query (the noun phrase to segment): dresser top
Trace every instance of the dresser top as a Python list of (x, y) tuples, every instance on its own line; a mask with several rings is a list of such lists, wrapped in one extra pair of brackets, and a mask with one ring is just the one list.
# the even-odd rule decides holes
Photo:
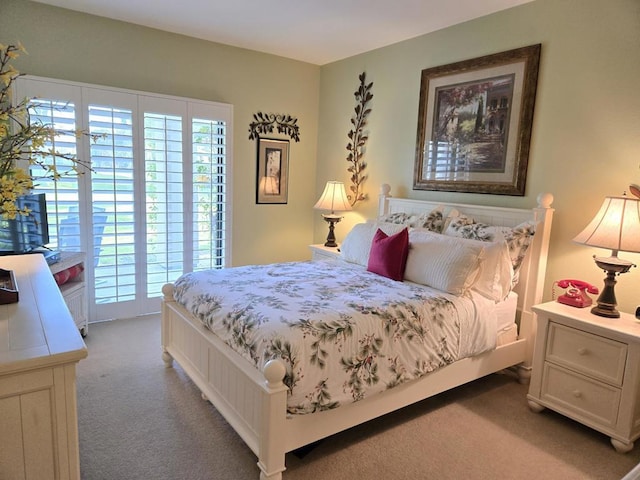
[(19, 302), (10, 304), (0, 305), (0, 374), (76, 361), (88, 356), (86, 347), (43, 256), (38, 254), (21, 255), (0, 257), (0, 268), (14, 272), (19, 293)]

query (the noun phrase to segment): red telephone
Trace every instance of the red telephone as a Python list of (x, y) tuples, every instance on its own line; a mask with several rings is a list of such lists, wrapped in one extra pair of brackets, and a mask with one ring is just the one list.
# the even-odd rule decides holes
[(557, 298), (558, 302), (572, 306), (582, 308), (590, 306), (593, 301), (586, 293), (597, 294), (599, 293), (598, 288), (580, 280), (567, 279), (554, 282), (554, 288), (556, 284), (559, 288), (567, 289), (565, 293)]

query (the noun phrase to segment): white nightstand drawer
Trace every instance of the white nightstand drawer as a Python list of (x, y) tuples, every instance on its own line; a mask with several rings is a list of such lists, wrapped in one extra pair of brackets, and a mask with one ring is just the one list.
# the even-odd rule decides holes
[(542, 399), (556, 406), (559, 410), (574, 416), (581, 421), (589, 420), (605, 427), (615, 428), (617, 419), (621, 393), (620, 389), (593, 380), (547, 362), (544, 368), (542, 391)]
[(550, 321), (549, 329), (546, 360), (609, 383), (618, 386), (622, 385), (627, 353), (627, 345), (623, 343), (555, 323)]

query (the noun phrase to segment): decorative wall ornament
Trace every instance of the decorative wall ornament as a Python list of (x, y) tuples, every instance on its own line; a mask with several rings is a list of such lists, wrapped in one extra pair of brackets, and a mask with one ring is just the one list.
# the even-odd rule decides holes
[(355, 116), (351, 118), (351, 122), (354, 127), (348, 134), (350, 141), (346, 147), (349, 153), (346, 160), (351, 164), (347, 170), (351, 175), (351, 180), (352, 184), (349, 188), (351, 192), (348, 198), (352, 207), (356, 203), (367, 199), (368, 195), (363, 192), (363, 184), (367, 178), (367, 175), (363, 173), (367, 165), (362, 159), (365, 152), (365, 144), (368, 139), (368, 135), (364, 133), (364, 128), (367, 124), (367, 118), (372, 109), (366, 107), (373, 97), (371, 91), (373, 83), (365, 84), (366, 71), (359, 75), (360, 84), (354, 95), (357, 102), (355, 109)]
[(250, 123), (249, 134), (249, 140), (259, 139), (260, 135), (272, 134), (275, 126), (278, 133), (286, 134), (298, 143), (300, 139), (299, 125), (298, 127), (296, 118), (286, 114), (269, 114), (258, 112), (253, 115), (254, 121)]

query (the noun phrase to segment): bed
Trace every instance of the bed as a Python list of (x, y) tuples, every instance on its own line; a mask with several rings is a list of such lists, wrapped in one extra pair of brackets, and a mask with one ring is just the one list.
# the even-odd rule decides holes
[[(403, 228), (416, 218), (431, 218), (436, 211), (441, 221), (436, 229), (447, 229), (434, 234), (431, 225), (422, 224), (417, 228), (410, 228), (412, 240), (406, 274), (412, 281), (394, 282), (384, 276), (394, 295), (405, 295), (398, 290), (405, 283), (408, 289), (406, 296), (422, 298), (422, 287), (436, 285), (437, 297), (445, 300), (451, 312), (469, 310), (474, 319), (483, 308), (493, 313), (491, 334), (459, 329), (465, 337), (474, 336), (481, 340), (456, 349), (454, 353), (439, 351), (438, 366), (396, 382), (384, 380), (383, 385), (394, 383), (393, 387), (354, 392), (354, 388), (343, 388), (343, 393), (354, 401), (336, 395), (329, 404), (317, 409), (318, 402), (303, 403), (308, 391), (292, 389), (291, 364), (248, 347), (242, 339), (231, 342), (224, 334), (238, 331), (226, 324), (227, 330), (221, 330), (214, 320), (206, 320), (208, 314), (200, 314), (203, 294), (194, 294), (191, 298), (200, 298), (199, 303), (189, 300), (184, 284), (196, 282), (191, 276), (163, 287), (162, 320), (162, 341), (163, 359), (169, 368), (175, 360), (257, 456), (261, 479), (281, 480), (285, 467), (285, 454), (333, 434), (486, 375), (510, 368), (517, 372), (521, 382), (526, 383), (530, 375), (536, 321), (530, 307), (541, 301), (553, 211), (551, 194), (540, 194), (537, 207), (528, 210), (392, 198), (388, 185), (384, 185), (379, 196), (379, 219), (385, 223), (367, 222), (356, 226), (343, 241), (341, 259), (332, 265), (304, 262), (273, 266), (244, 267), (251, 275), (266, 276), (275, 268), (289, 270), (295, 275), (306, 275), (298, 268), (315, 268), (319, 276), (328, 276), (327, 271), (338, 271), (337, 278), (358, 283), (373, 277), (356, 257), (363, 249), (354, 247), (371, 237), (355, 234), (358, 229), (371, 235), (383, 225), (391, 230), (386, 237), (394, 239), (408, 231)], [(522, 225), (534, 226), (535, 233), (526, 245), (526, 254), (512, 256), (513, 270), (509, 292), (502, 291), (499, 301), (487, 293), (468, 295), (466, 306), (454, 304), (459, 283), (441, 285), (441, 277), (424, 279), (419, 275), (432, 275), (433, 270), (409, 273), (410, 268), (424, 251), (419, 249), (421, 237), (430, 242), (458, 245), (457, 236), (485, 240), (488, 231), (505, 232)], [(356, 301), (347, 301), (352, 309), (369, 310)], [(239, 297), (247, 294), (246, 287), (237, 287)], [(472, 325), (472, 321), (461, 318), (455, 322)], [(490, 247), (483, 247), (479, 251), (486, 256)], [(379, 312), (379, 316), (393, 317), (389, 312)], [(513, 328), (510, 316), (515, 318), (518, 327)], [(299, 329), (303, 336), (309, 336), (309, 330)], [(339, 379), (335, 382), (346, 386), (347, 380)], [(335, 314), (351, 317), (353, 312)], [(244, 284), (251, 284), (253, 280), (249, 276)], [(327, 312), (336, 310), (333, 306), (327, 306)], [(435, 243), (429, 243), (430, 253)]]

